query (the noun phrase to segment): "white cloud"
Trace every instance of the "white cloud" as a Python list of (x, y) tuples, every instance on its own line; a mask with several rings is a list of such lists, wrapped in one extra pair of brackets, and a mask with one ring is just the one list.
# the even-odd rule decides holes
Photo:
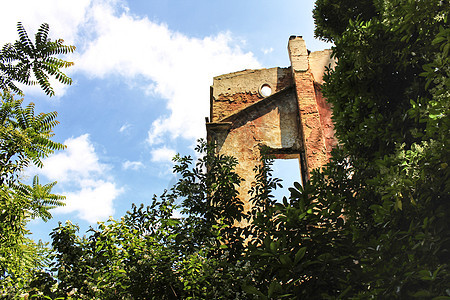
[(166, 24), (153, 22), (147, 18), (136, 17), (129, 14), (127, 10), (117, 11), (108, 3), (94, 4), (89, 13), (88, 22), (95, 32), (97, 37), (86, 44), (76, 61), (76, 70), (83, 72), (89, 76), (103, 78), (111, 74), (120, 75), (126, 78), (143, 78), (146, 83), (141, 87), (143, 92), (149, 95), (157, 95), (167, 101), (166, 107), (169, 111), (168, 115), (162, 116), (152, 122), (148, 135), (148, 142), (152, 145), (161, 143), (168, 137), (173, 138), (182, 137), (188, 139), (203, 137), (205, 132), (204, 119), (209, 113), (209, 87), (214, 76), (229, 72), (247, 68), (254, 68), (260, 66), (252, 53), (242, 51), (240, 47), (241, 41), (233, 38), (232, 34), (228, 32), (202, 38), (193, 38), (171, 30)]
[(117, 187), (112, 178), (107, 174), (111, 167), (101, 163), (93, 145), (90, 141), (88, 133), (78, 137), (67, 139), (64, 143), (68, 148), (64, 151), (60, 152), (44, 160), (44, 167), (37, 171), (53, 181), (58, 181), (58, 187), (64, 191), (60, 193), (67, 196), (66, 206), (55, 209), (55, 213), (67, 213), (76, 212), (78, 217), (92, 223), (102, 220), (114, 214), (114, 208), (113, 201), (123, 192), (122, 188)]
[(119, 132), (122, 133), (126, 132), (129, 128), (131, 128), (132, 125), (128, 123), (126, 123), (120, 127)]
[(123, 169), (127, 170), (129, 169), (133, 170), (137, 170), (143, 167), (144, 167), (143, 163), (139, 161), (125, 161), (122, 165)]
[(15, 0), (2, 3), (2, 16), (0, 23), (2, 30), (2, 34), (0, 37), (0, 45), (9, 42), (14, 42), (18, 37), (16, 26), (17, 22), (22, 22), (30, 37), (33, 38), (33, 35), (42, 23), (48, 23), (50, 27), (50, 37), (55, 38), (64, 38), (65, 42), (73, 44), (77, 41), (77, 37), (79, 26), (86, 22), (86, 14), (91, 4), (92, 0), (63, 1), (51, 0), (41, 0), (37, 1), (29, 0)]
[(67, 204), (66, 206), (55, 209), (55, 213), (71, 213), (76, 212), (78, 217), (92, 223), (99, 221), (105, 221), (110, 216), (114, 215), (113, 201), (123, 192), (123, 188), (117, 188), (114, 183), (101, 180), (84, 180), (80, 182), (82, 189), (75, 192), (70, 192), (65, 194), (67, 198), (66, 200)]
[(105, 172), (110, 167), (104, 164), (101, 164), (93, 146), (90, 141), (88, 133), (77, 137), (68, 139), (63, 143), (67, 146), (66, 150), (51, 156), (44, 161), (44, 168), (42, 169), (42, 173), (51, 180), (57, 180), (63, 182), (77, 178), (88, 178)]
[(152, 156), (151, 160), (154, 162), (171, 162), (173, 158), (176, 154), (175, 150), (164, 147), (166, 146), (157, 149), (153, 149), (151, 152), (151, 156)]
[[(9, 1), (2, 7), (3, 12), (0, 24), (3, 36), (9, 41), (14, 40), (16, 19), (21, 19), (29, 25), (30, 31), (35, 31), (41, 22), (49, 22), (52, 36), (65, 38), (66, 42), (77, 44), (77, 53), (74, 57), (75, 64), (70, 73), (82, 72), (91, 77), (103, 78), (111, 74), (122, 76), (126, 79), (142, 78), (146, 83), (141, 88), (146, 95), (157, 95), (165, 100), (168, 114), (153, 121), (148, 134), (148, 143), (153, 144), (163, 143), (164, 139), (181, 137), (192, 140), (205, 136), (204, 117), (209, 115), (209, 89), (213, 76), (248, 68), (259, 68), (260, 64), (251, 52), (245, 52), (239, 47), (246, 42), (233, 37), (231, 33), (227, 32), (201, 38), (194, 38), (172, 30), (165, 24), (152, 21), (145, 17), (137, 17), (131, 14), (124, 1), (116, 0), (90, 0), (68, 1), (48, 0), (36, 1), (19, 0)], [(68, 88), (58, 88), (57, 93), (60, 97)], [(9, 34), (4, 34), (6, 27)]]
[(274, 50), (272, 47), (270, 48), (263, 48), (262, 51), (265, 55), (272, 53)]
[(161, 95), (168, 100), (167, 107), (170, 111), (169, 116), (162, 116), (154, 120), (148, 134), (148, 141), (150, 145), (160, 144), (168, 137), (173, 138), (181, 137), (192, 140), (205, 136), (204, 117), (209, 116), (209, 98), (210, 94), (209, 87), (212, 83), (213, 76), (233, 71), (249, 68), (260, 67), (251, 53), (243, 53), (238, 46), (233, 46), (234, 41), (230, 33), (224, 33), (213, 37), (207, 37), (203, 39), (192, 39), (176, 34), (171, 40), (167, 41), (167, 60), (173, 62), (169, 68), (162, 66), (155, 69), (154, 79), (157, 83), (156, 90)]

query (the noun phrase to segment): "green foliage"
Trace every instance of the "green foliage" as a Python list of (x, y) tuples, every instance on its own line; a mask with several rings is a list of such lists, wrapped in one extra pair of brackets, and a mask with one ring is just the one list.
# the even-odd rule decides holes
[(64, 149), (64, 145), (52, 141), (52, 128), (57, 124), (56, 113), (52, 113), (35, 115), (33, 102), (23, 109), (21, 105), (23, 100), (17, 100), (5, 90), (2, 94), (2, 102), (0, 108), (0, 206), (0, 277), (4, 282), (3, 289), (15, 282), (23, 279), (24, 274), (27, 279), (30, 271), (40, 267), (45, 259), (40, 253), (43, 246), (36, 244), (27, 238), (28, 231), (26, 225), (30, 219), (40, 218), (45, 221), (51, 218), (50, 209), (63, 205), (63, 196), (52, 194), (51, 190), (57, 182), (41, 185), (37, 176), (33, 180), (32, 187), (19, 182), (19, 176), (24, 169), (32, 165), (42, 166), (42, 159), (57, 150)]
[(252, 239), (249, 245), (249, 259), (253, 267), (259, 270), (244, 290), (260, 299), (288, 298), (325, 299), (346, 298), (415, 299), (450, 299), (450, 232), (449, 119), (449, 77), (448, 56), (449, 46), (448, 7), (441, 1), (386, 0), (382, 1), (343, 1), (318, 0), (314, 14), (316, 21), (316, 33), (320, 38), (335, 42), (334, 54), (338, 60), (337, 67), (326, 76), (323, 92), (333, 106), (333, 117), (340, 148), (334, 150), (332, 161), (320, 172), (315, 170), (306, 186), (295, 185), (289, 198), (278, 203), (270, 198), (270, 190), (276, 187), (276, 180), (267, 177), (270, 173), (270, 159), (260, 167), (258, 181), (253, 190), (253, 202), (258, 205), (253, 212)]
[[(119, 220), (111, 219), (104, 223), (99, 223), (97, 229), (90, 228), (89, 236), (80, 238), (77, 234), (79, 228), (69, 222), (64, 225), (60, 224), (51, 234), (53, 240), (52, 245), (55, 252), (54, 262), (48, 272), (41, 276), (44, 280), (33, 281), (30, 285), (39, 287), (35, 294), (40, 296), (87, 299), (242, 299), (241, 279), (246, 276), (247, 270), (240, 259), (241, 255), (238, 251), (243, 245), (240, 228), (232, 227), (232, 222), (242, 214), (236, 189), (241, 180), (234, 171), (237, 162), (234, 158), (214, 154), (213, 147), (209, 147), (201, 141), (196, 150), (203, 155), (194, 165), (192, 158), (176, 156), (174, 171), (182, 176), (174, 187), (159, 197), (154, 197), (149, 206), (134, 206)], [(186, 214), (181, 218), (176, 218), (174, 214)]]
[[(263, 206), (259, 205), (255, 206), (252, 213), (253, 219), (251, 226), (251, 239), (249, 243), (247, 259), (255, 270), (250, 284), (244, 288), (247, 292), (263, 299), (323, 299), (344, 297), (349, 291), (349, 285), (360, 285), (356, 282), (350, 281), (349, 274), (357, 274), (361, 272), (361, 266), (355, 259), (356, 253), (349, 230), (349, 224), (343, 214), (344, 208), (343, 203), (329, 198), (346, 187), (350, 188), (346, 179), (348, 165), (335, 165), (333, 170), (325, 169), (331, 173), (314, 173), (310, 182), (303, 187), (298, 183), (294, 183), (294, 187), (289, 188), (291, 194), (288, 200), (286, 196), (281, 202), (274, 200), (267, 201), (270, 197), (260, 197), (259, 191), (265, 191), (265, 196), (279, 185), (277, 178), (270, 178), (272, 159), (266, 158), (261, 166), (257, 167), (257, 178), (265, 177), (267, 179), (257, 181), (251, 192), (253, 196), (252, 200), (254, 204), (265, 202)], [(330, 179), (330, 174), (334, 174), (334, 180), (330, 180), (325, 188), (320, 188), (319, 183), (326, 179)], [(343, 175), (338, 179), (337, 174)]]
[(34, 103), (30, 103), (24, 109), (22, 106), (23, 99), (16, 100), (9, 92), (5, 91), (2, 94), (2, 100), (0, 108), (0, 120), (1, 124), (0, 131), (0, 184), (5, 184), (9, 186), (16, 182), (21, 171), (33, 164), (42, 168), (42, 158), (46, 157), (57, 150), (61, 150), (65, 148), (63, 144), (52, 141), (53, 134), (52, 129), (59, 123), (56, 120), (57, 112), (44, 113), (35, 116), (34, 107)]
[[(18, 28), (20, 39), (14, 45), (6, 44), (0, 52), (0, 86), (1, 90), (0, 123), (0, 298), (17, 298), (32, 287), (29, 283), (36, 278), (40, 278), (41, 270), (47, 266), (50, 262), (48, 250), (41, 242), (35, 243), (26, 236), (30, 233), (26, 228), (27, 223), (33, 219), (39, 218), (46, 221), (52, 217), (50, 211), (54, 207), (65, 205), (63, 201), (65, 197), (50, 193), (57, 182), (41, 185), (36, 175), (31, 186), (23, 184), (20, 180), (23, 171), (33, 165), (42, 168), (42, 159), (54, 152), (66, 148), (63, 144), (52, 141), (53, 134), (52, 130), (58, 123), (56, 119), (56, 112), (35, 114), (34, 104), (30, 103), (26, 107), (22, 107), (23, 99), (15, 99), (11, 92), (23, 93), (16, 85), (17, 82), (29, 85), (39, 83), (42, 89), (50, 96), (54, 93), (49, 81), (49, 76), (54, 76), (62, 83), (70, 84), (71, 80), (58, 69), (72, 65), (72, 64), (54, 56), (73, 52), (74, 46), (64, 46), (61, 39), (55, 42), (48, 40), (48, 25), (43, 24), (36, 35), (35, 45), (30, 41), (22, 25), (18, 22)], [(36, 80), (32, 80), (30, 76), (35, 76)]]
[(32, 270), (34, 266), (33, 262), (35, 255), (31, 249), (39, 248), (26, 238), (27, 233), (26, 225), (29, 220), (39, 217), (45, 221), (51, 218), (50, 209), (62, 205), (64, 197), (50, 193), (56, 182), (43, 185), (39, 183), (38, 177), (34, 177), (32, 186), (25, 185), (19, 181), (20, 172), (32, 165), (42, 166), (42, 159), (57, 150), (64, 149), (64, 145), (54, 142), (50, 139), (53, 135), (52, 128), (57, 124), (56, 113), (52, 113), (35, 115), (33, 102), (24, 108), (21, 106), (23, 99), (17, 100), (6, 90), (2, 94), (2, 102), (0, 108), (0, 190), (0, 278), (17, 276), (27, 270), (24, 265), (29, 265)]
[(34, 85), (38, 84), (47, 95), (54, 96), (54, 91), (50, 83), (50, 77), (53, 77), (60, 82), (64, 84), (72, 84), (71, 78), (64, 74), (60, 69), (72, 66), (74, 62), (69, 62), (57, 57), (58, 55), (71, 53), (75, 51), (75, 46), (65, 45), (62, 39), (52, 41), (48, 38), (49, 30), (49, 25), (45, 23), (41, 25), (36, 34), (34, 44), (30, 39), (21, 22), (18, 22), (17, 27), (19, 38), (14, 44), (6, 44), (0, 51), (0, 88), (3, 90), (10, 90), (21, 95), (22, 92), (16, 83), (28, 85)]
[[(335, 44), (334, 54), (338, 60), (337, 68), (327, 76), (323, 91), (333, 107), (333, 118), (341, 149), (336, 152), (323, 177), (316, 175), (312, 183), (326, 192), (338, 182), (346, 182), (338, 189), (333, 189), (325, 199), (342, 204), (355, 252), (354, 259), (362, 266), (361, 273), (351, 273), (353, 281), (362, 284), (359, 288), (352, 287), (348, 294), (360, 297), (404, 298), (449, 296), (449, 212), (449, 152), (449, 115), (448, 18), (448, 7), (441, 1), (420, 1), (392, 0), (388, 1), (372, 1), (376, 11), (370, 18), (348, 17), (348, 24), (342, 34), (336, 34), (331, 37)], [(317, 19), (318, 32), (331, 32), (323, 20)], [(346, 168), (339, 170), (335, 168), (340, 164), (349, 164)], [(318, 1), (316, 5), (326, 5), (327, 1)]]
[(361, 0), (357, 1), (349, 0), (322, 0), (320, 1), (316, 1), (314, 11), (313, 9), (313, 14), (316, 26), (315, 31), (315, 36), (325, 41), (333, 41), (335, 36), (341, 36), (346, 29), (349, 21), (364, 20), (370, 20), (376, 13), (375, 5), (373, 0)]
[[(34, 280), (40, 274), (40, 270), (46, 267), (50, 263), (49, 258), (49, 250), (46, 245), (41, 242), (37, 243), (29, 239), (23, 238), (19, 246), (17, 243), (8, 249), (8, 253), (4, 256), (1, 252), (2, 258), (7, 258), (1, 262), (3, 268), (7, 268), (9, 273), (1, 275), (0, 288), (0, 299), (19, 299), (23, 298), (24, 291), (30, 290), (30, 282)], [(2, 248), (2, 253), (5, 248), (3, 243)]]
[[(174, 168), (174, 172), (182, 176), (173, 188), (170, 196), (181, 200), (181, 213), (186, 215), (185, 221), (186, 227), (183, 236), (184, 240), (179, 240), (180, 244), (194, 248), (210, 243), (226, 242), (231, 250), (237, 254), (242, 250), (242, 243), (239, 237), (241, 229), (232, 226), (235, 222), (239, 222), (244, 217), (243, 210), (243, 203), (239, 200), (237, 189), (242, 179), (233, 171), (238, 161), (233, 157), (217, 154), (213, 145), (208, 145), (201, 140), (195, 150), (202, 156), (197, 161), (194, 168), (189, 168), (193, 161), (191, 157), (181, 157), (177, 155), (173, 160), (178, 163)], [(210, 230), (217, 225), (221, 233), (218, 237), (217, 232)]]
[(34, 272), (47, 266), (49, 262), (47, 255), (49, 250), (40, 242), (36, 243), (26, 237), (29, 233), (25, 226), (31, 219), (40, 218), (45, 221), (52, 217), (49, 210), (55, 207), (65, 205), (62, 201), (65, 197), (51, 193), (51, 189), (57, 183), (54, 182), (43, 186), (39, 184), (39, 179), (35, 175), (32, 186), (28, 186), (19, 182), (17, 185), (11, 186), (1, 185), (0, 195), (0, 278), (2, 282), (0, 285), (0, 293), (4, 293), (8, 294), (18, 292), (33, 278)]
[[(203, 155), (196, 163), (191, 157), (176, 157), (174, 171), (181, 177), (175, 186), (158, 198), (154, 197), (149, 207), (134, 207), (118, 221), (112, 219), (91, 230), (88, 237), (77, 237), (78, 228), (70, 223), (57, 227), (52, 234), (55, 256), (50, 271), (37, 273), (30, 285), (30, 296), (72, 299), (345, 299), (450, 299), (450, 197), (449, 78), (448, 55), (450, 45), (447, 8), (443, 1), (383, 0), (363, 1), (317, 0), (314, 14), (319, 38), (335, 42), (334, 54), (338, 60), (335, 70), (326, 75), (323, 92), (333, 106), (333, 119), (340, 144), (324, 169), (314, 171), (309, 182), (303, 186), (297, 183), (290, 189), (290, 197), (277, 202), (271, 192), (281, 186), (280, 180), (271, 177), (272, 160), (266, 157), (256, 169), (256, 181), (250, 191), (254, 208), (245, 216), (236, 188), (241, 180), (234, 170), (237, 160), (219, 154), (202, 142), (196, 149)], [(234, 226), (239, 219), (251, 224), (245, 228)]]

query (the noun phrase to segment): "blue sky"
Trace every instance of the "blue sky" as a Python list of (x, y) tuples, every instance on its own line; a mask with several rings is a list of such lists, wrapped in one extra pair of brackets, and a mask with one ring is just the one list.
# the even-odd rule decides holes
[(35, 237), (48, 240), (47, 234), (61, 221), (69, 220), (80, 225), (82, 231), (111, 216), (118, 218), (134, 203), (148, 203), (154, 194), (159, 194), (175, 182), (171, 159), (175, 153), (192, 156), (196, 139), (205, 136), (204, 119), (209, 113), (209, 89), (213, 76), (245, 69), (257, 68), (284, 67), (290, 65), (286, 48), (289, 35), (302, 35), (310, 51), (321, 50), (331, 46), (313, 38), (314, 26), (312, 16), (313, 0), (280, 1), (246, 0), (235, 1), (139, 0), (128, 1), (114, 0), (10, 0), (2, 6), (0, 45), (17, 39), (16, 23), (20, 20), (30, 34), (34, 34), (41, 23), (49, 23), (51, 38), (63, 38), (66, 43), (77, 46), (77, 51), (67, 59), (75, 62), (75, 66), (66, 70), (75, 82), (70, 86), (55, 85), (57, 97), (48, 98), (36, 87), (25, 87), (25, 101), (35, 102), (37, 112), (57, 111), (60, 123), (55, 130), (55, 140), (65, 143), (68, 147), (66, 151), (56, 153), (45, 160), (43, 169), (30, 169), (25, 176), (32, 177), (36, 172), (40, 174), (41, 182), (58, 181), (54, 191), (67, 196), (67, 206), (53, 210), (54, 218), (47, 223), (35, 220), (29, 225)]

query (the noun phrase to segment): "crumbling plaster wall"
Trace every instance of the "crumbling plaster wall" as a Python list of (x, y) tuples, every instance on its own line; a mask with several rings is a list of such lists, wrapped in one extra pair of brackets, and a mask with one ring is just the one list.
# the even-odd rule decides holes
[[(216, 142), (220, 153), (234, 156), (239, 162), (236, 171), (245, 180), (239, 188), (240, 196), (245, 204), (245, 210), (250, 208), (248, 192), (255, 178), (254, 167), (260, 163), (260, 146), (267, 146), (277, 158), (297, 158), (303, 179), (306, 180), (310, 171), (325, 164), (329, 159), (331, 148), (336, 144), (331, 117), (331, 108), (321, 94), (322, 76), (326, 66), (334, 67), (334, 62), (330, 57), (330, 50), (309, 53), (302, 37), (290, 37), (288, 48), (291, 66), (287, 68), (275, 68), (255, 70), (246, 70), (215, 77), (211, 89), (211, 108), (210, 117), (206, 124), (208, 140)], [(270, 96), (262, 95), (261, 86), (269, 86), (271, 90)]]
[[(255, 176), (254, 169), (260, 162), (260, 155), (261, 146), (265, 146), (269, 148), (280, 158), (298, 158), (302, 147), (298, 124), (298, 112), (297, 103), (295, 97), (295, 92), (293, 88), (289, 88), (281, 93), (265, 99), (251, 109), (243, 110), (227, 119), (231, 123), (225, 134), (218, 129), (218, 134), (214, 134), (210, 129), (210, 138), (215, 139), (220, 153), (232, 155), (237, 159), (239, 163), (235, 171), (245, 180), (238, 189), (242, 199), (242, 195), (247, 195)], [(250, 206), (247, 201), (244, 208), (249, 210)]]
[(211, 122), (217, 122), (265, 98), (260, 93), (260, 89), (263, 84), (267, 84), (272, 88), (272, 92), (276, 93), (292, 84), (292, 73), (289, 68), (270, 68), (272, 69), (246, 70), (214, 77), (214, 81), (212, 89), (211, 104)]

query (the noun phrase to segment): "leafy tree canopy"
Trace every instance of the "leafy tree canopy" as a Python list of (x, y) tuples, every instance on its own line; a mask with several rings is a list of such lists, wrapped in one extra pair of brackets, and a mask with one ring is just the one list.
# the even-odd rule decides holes
[(48, 256), (48, 249), (41, 243), (36, 243), (26, 237), (29, 233), (25, 225), (32, 219), (39, 218), (46, 221), (51, 217), (50, 209), (64, 204), (64, 197), (51, 192), (56, 182), (41, 185), (37, 176), (34, 177), (32, 185), (23, 184), (20, 180), (23, 171), (30, 166), (43, 167), (42, 159), (46, 157), (55, 151), (64, 149), (65, 145), (53, 141), (53, 128), (58, 124), (56, 112), (35, 114), (34, 103), (30, 103), (26, 107), (22, 106), (23, 99), (15, 99), (13, 93), (23, 94), (16, 84), (20, 83), (28, 85), (39, 84), (46, 94), (52, 96), (54, 92), (49, 80), (52, 75), (59, 81), (68, 85), (72, 81), (59, 69), (73, 65), (55, 56), (72, 52), (76, 47), (63, 45), (62, 39), (53, 42), (48, 39), (48, 24), (42, 24), (36, 36), (34, 45), (30, 40), (21, 23), (18, 23), (19, 40), (12, 44), (5, 45), (0, 52), (0, 93), (1, 97), (0, 114), (0, 297), (15, 298), (20, 294), (34, 276), (34, 271), (44, 267), (49, 263)]

